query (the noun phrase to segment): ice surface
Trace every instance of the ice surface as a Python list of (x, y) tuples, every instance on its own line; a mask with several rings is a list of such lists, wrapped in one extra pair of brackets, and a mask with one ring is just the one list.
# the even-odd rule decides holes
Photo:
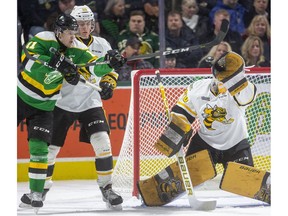
[[(142, 216), (146, 215), (169, 216), (184, 216), (188, 215), (199, 216), (258, 216), (271, 216), (271, 207), (262, 202), (232, 194), (221, 190), (196, 190), (195, 193), (199, 200), (209, 200), (213, 199), (217, 200), (217, 206), (215, 210), (207, 212), (191, 210), (186, 195), (165, 206), (161, 207), (149, 207), (143, 206), (141, 201), (135, 197), (131, 197), (129, 193), (121, 193), (124, 199), (122, 211), (113, 211), (106, 208), (106, 204), (102, 200), (101, 193), (95, 180), (75, 180), (71, 181), (55, 181), (53, 186), (47, 195), (43, 207), (39, 210), (38, 215), (69, 216), (94, 216), (98, 214), (113, 215), (131, 215)], [(23, 183), (17, 183), (17, 215), (35, 215), (33, 209), (25, 209), (19, 208), (20, 199), (23, 193), (29, 192), (28, 182)]]

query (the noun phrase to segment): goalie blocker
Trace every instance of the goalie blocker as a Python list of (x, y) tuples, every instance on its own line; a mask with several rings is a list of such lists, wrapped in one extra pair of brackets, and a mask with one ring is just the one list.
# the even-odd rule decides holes
[[(171, 202), (177, 198), (184, 193), (185, 193), (185, 189), (179, 167), (178, 162), (174, 162), (156, 175), (149, 178), (145, 180), (141, 180), (137, 182), (137, 186), (141, 196), (146, 206), (161, 206)], [(216, 173), (215, 167), (212, 161), (212, 158), (207, 150), (203, 150), (193, 154), (186, 157), (186, 160), (190, 175), (190, 179), (191, 178), (194, 185), (192, 186), (196, 186), (206, 181), (215, 177)]]
[(180, 149), (183, 144), (185, 146), (188, 142), (193, 132), (192, 128), (191, 130), (191, 125), (184, 120), (182, 118), (175, 114), (171, 114), (171, 121), (163, 133), (154, 145), (156, 149), (157, 149), (166, 156), (171, 157), (177, 153)]

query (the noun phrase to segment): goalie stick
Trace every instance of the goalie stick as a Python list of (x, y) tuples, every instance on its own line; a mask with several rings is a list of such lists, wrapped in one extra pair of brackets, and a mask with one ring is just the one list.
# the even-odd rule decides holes
[[(176, 157), (178, 162), (183, 182), (191, 208), (195, 210), (202, 210), (207, 211), (214, 210), (216, 207), (216, 200), (202, 201), (197, 199), (195, 195), (191, 178), (189, 172), (184, 153), (183, 147), (182, 145), (178, 153), (176, 153)], [(164, 105), (165, 111), (169, 121), (170, 121), (170, 114), (168, 102), (165, 94), (165, 90), (161, 80), (160, 73), (159, 69), (155, 71), (155, 72), (161, 95)]]
[[(31, 55), (27, 49), (25, 45), (21, 46), (23, 47), (24, 52), (28, 59), (32, 60), (41, 64), (48, 67), (48, 62), (46, 62)], [(80, 77), (79, 81), (83, 83), (88, 86), (92, 87), (95, 90), (100, 92), (103, 90), (100, 87), (94, 84), (93, 84), (86, 80)], [(51, 73), (51, 77), (49, 77), (49, 74), (46, 78), (44, 78), (48, 80), (57, 77), (62, 77), (62, 75), (59, 71), (57, 74), (53, 73)], [(56, 49), (51, 47), (51, 48), (48, 50), (54, 54), (57, 50)], [(79, 65), (75, 65), (78, 67), (79, 67)]]

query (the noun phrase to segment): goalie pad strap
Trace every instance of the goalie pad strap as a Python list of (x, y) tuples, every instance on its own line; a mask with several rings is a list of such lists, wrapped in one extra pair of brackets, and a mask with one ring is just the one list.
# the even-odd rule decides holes
[(271, 203), (271, 190), (270, 173), (250, 166), (234, 162), (228, 162), (227, 167), (222, 177), (220, 185), (220, 189), (236, 194), (254, 199), (263, 201), (269, 204)]

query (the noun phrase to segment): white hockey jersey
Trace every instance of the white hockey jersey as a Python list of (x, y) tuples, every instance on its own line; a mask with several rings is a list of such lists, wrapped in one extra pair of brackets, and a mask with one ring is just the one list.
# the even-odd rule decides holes
[(245, 118), (245, 107), (253, 101), (256, 93), (256, 88), (253, 84), (249, 82), (248, 86), (235, 96), (231, 96), (228, 91), (221, 93), (216, 96), (210, 91), (211, 79), (204, 79), (195, 82), (188, 87), (186, 92), (178, 99), (177, 105), (194, 117), (200, 119), (200, 129), (198, 133), (201, 138), (208, 144), (214, 148), (220, 150), (226, 150), (234, 146), (242, 140), (248, 137), (248, 133)]
[[(82, 112), (95, 107), (102, 107), (102, 101), (99, 92), (88, 86), (80, 82), (75, 86), (69, 84), (65, 81), (63, 81), (63, 85), (60, 92), (61, 98), (56, 101), (56, 106), (64, 110), (72, 112)], [(104, 38), (93, 36), (93, 41), (89, 47), (88, 47), (91, 52), (99, 58), (105, 56), (108, 50), (111, 50), (111, 46)], [(102, 78), (92, 75), (89, 79), (90, 82), (99, 85), (99, 82)], [(84, 78), (81, 74), (80, 77)]]

